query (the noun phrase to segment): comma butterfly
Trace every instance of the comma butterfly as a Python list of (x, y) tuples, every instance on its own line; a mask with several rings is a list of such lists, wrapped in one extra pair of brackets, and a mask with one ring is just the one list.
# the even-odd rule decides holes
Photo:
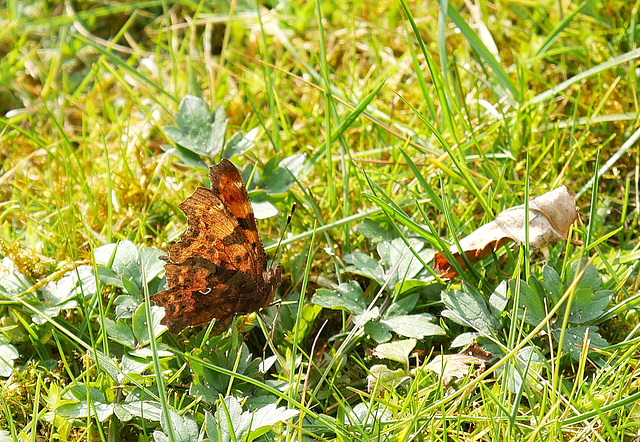
[(168, 256), (164, 258), (167, 283), (164, 290), (152, 296), (150, 300), (165, 308), (166, 315), (162, 322), (174, 334), (186, 327), (208, 323), (215, 317), (217, 331), (228, 326), (236, 314), (247, 314), (268, 306), (272, 301), (276, 290), (281, 284), (281, 264), (267, 270), (267, 261), (248, 194), (240, 174), (230, 161), (223, 159), (219, 164), (210, 166), (211, 189), (200, 187), (179, 206), (187, 217), (188, 229), (178, 242), (167, 247)]

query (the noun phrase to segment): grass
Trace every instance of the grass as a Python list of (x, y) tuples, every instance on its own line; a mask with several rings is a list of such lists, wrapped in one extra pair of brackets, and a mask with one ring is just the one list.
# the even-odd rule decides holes
[[(445, 11), (435, 2), (278, 3), (267, 8), (240, 1), (217, 7), (209, 3), (146, 1), (125, 3), (2, 2), (0, 40), (0, 348), (0, 440), (254, 440), (596, 440), (631, 441), (640, 434), (638, 376), (638, 176), (638, 3), (610, 0), (604, 3), (448, 3)], [(228, 119), (227, 141), (237, 132), (257, 134), (254, 147), (231, 159), (250, 179), (251, 200), (279, 212), (258, 222), (269, 256), (283, 265), (282, 303), (238, 320), (227, 334), (214, 335), (208, 326), (171, 336), (158, 325), (161, 312), (144, 301), (163, 286), (161, 250), (183, 234), (187, 222), (177, 205), (207, 180), (197, 161), (214, 162), (220, 157), (178, 160), (168, 130), (185, 95), (199, 96), (213, 109), (220, 104)], [(508, 208), (563, 185), (573, 191), (580, 216), (570, 235), (584, 245), (561, 242), (541, 251), (506, 246), (445, 282), (432, 269), (432, 257)], [(463, 367), (461, 377), (448, 382), (426, 366), (437, 354), (453, 355), (473, 340), (495, 356), (489, 363)], [(276, 256), (276, 245), (293, 202), (298, 207)], [(284, 159), (295, 172), (295, 179), (278, 167)]]

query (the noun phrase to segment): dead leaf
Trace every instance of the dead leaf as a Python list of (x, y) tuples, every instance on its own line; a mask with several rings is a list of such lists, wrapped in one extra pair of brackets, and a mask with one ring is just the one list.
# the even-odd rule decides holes
[(479, 366), (476, 374), (482, 373), (485, 369), (485, 363), (489, 361), (494, 355), (482, 349), (475, 342), (470, 344), (457, 354), (453, 355), (441, 355), (435, 356), (431, 362), (424, 367), (430, 370), (441, 376), (444, 385), (448, 386), (454, 379), (458, 379), (466, 377), (471, 366), (475, 365)]
[[(529, 203), (529, 243), (531, 248), (542, 248), (559, 241), (566, 240), (571, 226), (578, 216), (573, 195), (563, 186), (533, 199)], [(526, 233), (525, 224), (525, 208), (523, 204), (506, 210), (497, 215), (495, 220), (482, 226), (469, 235), (459, 241), (461, 247), (469, 261), (473, 263), (487, 256), (509, 242), (514, 241), (519, 244), (524, 242)], [(450, 279), (457, 275), (456, 271), (441, 253), (437, 253), (434, 258), (434, 266), (442, 278)], [(454, 243), (450, 250), (456, 260), (465, 269), (464, 259), (460, 255), (458, 247)]]

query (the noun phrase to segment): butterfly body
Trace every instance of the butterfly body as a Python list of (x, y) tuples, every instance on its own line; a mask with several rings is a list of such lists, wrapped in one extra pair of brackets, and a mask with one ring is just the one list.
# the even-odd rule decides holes
[(227, 326), (236, 314), (247, 314), (269, 306), (281, 281), (281, 265), (267, 270), (267, 261), (247, 191), (238, 171), (229, 160), (224, 159), (218, 164), (210, 167), (211, 189), (200, 187), (179, 206), (187, 217), (188, 229), (178, 242), (168, 247), (165, 268), (167, 283), (164, 290), (150, 297), (156, 304), (164, 307), (166, 312), (163, 322), (174, 334), (186, 327), (208, 323), (215, 317), (218, 330)]

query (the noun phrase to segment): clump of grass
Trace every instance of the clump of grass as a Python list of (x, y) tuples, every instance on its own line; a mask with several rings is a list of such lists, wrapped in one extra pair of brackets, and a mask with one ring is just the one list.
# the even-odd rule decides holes
[[(284, 3), (263, 8), (236, 2), (221, 10), (208, 5), (103, 4), (9, 3), (3, 13), (0, 154), (0, 314), (1, 438), (196, 440), (199, 436), (211, 439), (438, 440), (445, 438), (484, 440), (626, 440), (638, 435), (636, 385), (638, 257), (637, 87), (636, 8), (613, 0), (600, 10), (587, 3), (560, 10), (557, 4), (462, 5), (412, 4), (393, 4)], [(176, 154), (176, 139), (167, 135), (185, 95), (199, 96), (214, 110), (220, 104), (227, 119), (226, 144), (238, 133), (255, 135), (255, 145), (233, 159), (244, 172), (253, 199), (268, 217), (259, 222), (263, 239), (271, 252), (293, 202), (299, 207), (277, 257), (285, 270), (281, 305), (237, 321), (228, 333), (215, 337), (206, 326), (171, 337), (159, 324), (162, 311), (144, 301), (164, 285), (160, 250), (183, 233), (186, 223), (177, 205), (206, 179), (198, 161), (217, 161), (220, 153)], [(585, 245), (556, 244), (545, 251), (503, 248), (448, 283), (433, 271), (430, 257), (506, 209), (562, 184), (575, 191), (580, 218), (573, 232)], [(425, 367), (435, 354), (452, 354), (473, 339), (495, 355), (487, 366), (449, 383)], [(461, 300), (483, 308), (472, 322)]]

